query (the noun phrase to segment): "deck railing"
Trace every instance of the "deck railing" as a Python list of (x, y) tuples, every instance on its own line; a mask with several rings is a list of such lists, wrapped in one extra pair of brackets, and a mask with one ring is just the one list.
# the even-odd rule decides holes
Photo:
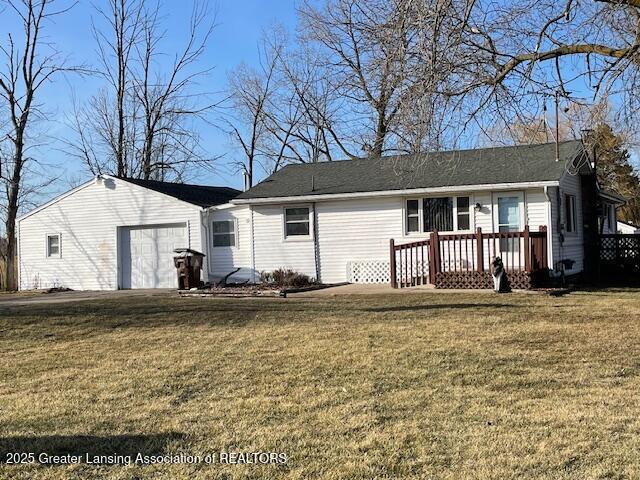
[(531, 231), (527, 225), (523, 231), (513, 232), (483, 233), (480, 227), (475, 233), (461, 234), (441, 234), (436, 231), (431, 232), (428, 239), (401, 244), (396, 244), (392, 238), (390, 244), (390, 275), (392, 288), (420, 285), (427, 283), (434, 284), (437, 273), (450, 272), (489, 272), (494, 257), (500, 256), (507, 272), (533, 272), (548, 268), (547, 249), (547, 226), (541, 226), (538, 231)]

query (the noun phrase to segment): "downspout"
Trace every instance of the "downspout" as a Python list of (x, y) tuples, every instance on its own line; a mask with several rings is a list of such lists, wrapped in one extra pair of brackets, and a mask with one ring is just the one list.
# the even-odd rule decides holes
[(254, 225), (254, 209), (253, 205), (250, 205), (250, 243), (251, 265), (251, 273), (252, 283), (256, 283), (256, 267), (255, 248)]
[(206, 250), (205, 254), (207, 259), (206, 266), (207, 264), (207, 276), (209, 280), (212, 276), (213, 271), (212, 262), (212, 253), (210, 233), (210, 228), (209, 228), (211, 209), (204, 209), (201, 222), (202, 227), (205, 233)]
[(16, 259), (17, 265), (17, 289), (18, 291), (22, 290), (21, 277), (21, 256), (20, 225), (21, 221), (17, 221), (16, 235), (17, 249), (17, 255)]
[(553, 224), (552, 207), (551, 199), (548, 191), (549, 187), (545, 186), (543, 188), (544, 195), (547, 202), (547, 216), (549, 225), (548, 226), (547, 244), (548, 254), (548, 259), (551, 273), (555, 273), (553, 266), (554, 264), (553, 240), (554, 232)]
[[(562, 209), (560, 188), (558, 185), (556, 192), (557, 213), (556, 226), (558, 232), (559, 240), (559, 262), (562, 261), (564, 256), (563, 253), (564, 233), (562, 232), (561, 225), (562, 225), (561, 218)], [(561, 285), (564, 287), (565, 283), (565, 266), (564, 261), (560, 266)]]
[(319, 250), (318, 233), (318, 225), (316, 204), (315, 201), (312, 205), (313, 213), (313, 234), (314, 256), (314, 260), (316, 276), (316, 281), (321, 282), (320, 254)]

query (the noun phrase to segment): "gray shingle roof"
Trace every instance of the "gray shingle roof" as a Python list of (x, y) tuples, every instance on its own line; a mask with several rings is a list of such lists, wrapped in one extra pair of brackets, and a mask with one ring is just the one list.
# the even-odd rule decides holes
[(566, 161), (572, 161), (583, 149), (580, 141), (560, 142), (560, 162), (555, 162), (555, 143), (424, 153), (418, 154), (306, 164), (288, 165), (249, 190), (239, 195), (236, 199), (246, 199), (385, 191), (452, 186), (531, 182), (558, 181), (564, 172)]
[(121, 180), (153, 190), (201, 207), (210, 207), (227, 203), (241, 193), (240, 191), (232, 188), (226, 187), (206, 186), (166, 182), (151, 180), (147, 180), (127, 178), (120, 178)]

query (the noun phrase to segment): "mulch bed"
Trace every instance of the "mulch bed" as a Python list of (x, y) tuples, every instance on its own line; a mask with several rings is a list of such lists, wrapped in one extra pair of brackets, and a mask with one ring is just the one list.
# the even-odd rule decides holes
[(179, 290), (180, 296), (187, 297), (201, 297), (210, 296), (233, 297), (286, 297), (288, 293), (295, 293), (322, 289), (338, 285), (339, 284), (313, 284), (301, 287), (291, 287), (281, 288), (272, 284), (230, 284), (224, 287), (209, 286), (198, 290)]
[(244, 284), (240, 285), (236, 284), (231, 284), (224, 287), (219, 287), (211, 286), (196, 290), (182, 290), (178, 292), (182, 296), (218, 296), (241, 297), (247, 296), (266, 297), (279, 297), (281, 289), (277, 286), (265, 284)]
[(534, 292), (546, 294), (550, 296), (562, 296), (571, 293), (573, 290), (572, 286), (567, 288), (536, 288), (531, 291), (535, 291)]

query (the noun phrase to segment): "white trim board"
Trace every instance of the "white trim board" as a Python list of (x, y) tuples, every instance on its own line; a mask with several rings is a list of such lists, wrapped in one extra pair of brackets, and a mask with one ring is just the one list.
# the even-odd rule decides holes
[(107, 179), (111, 179), (117, 182), (121, 181), (133, 187), (153, 193), (181, 203), (191, 208), (202, 211), (207, 209), (172, 196), (145, 187), (111, 175), (102, 175), (93, 178), (77, 187), (66, 192), (56, 197), (16, 219), (17, 223), (70, 196), (79, 191), (95, 183), (98, 178)]

